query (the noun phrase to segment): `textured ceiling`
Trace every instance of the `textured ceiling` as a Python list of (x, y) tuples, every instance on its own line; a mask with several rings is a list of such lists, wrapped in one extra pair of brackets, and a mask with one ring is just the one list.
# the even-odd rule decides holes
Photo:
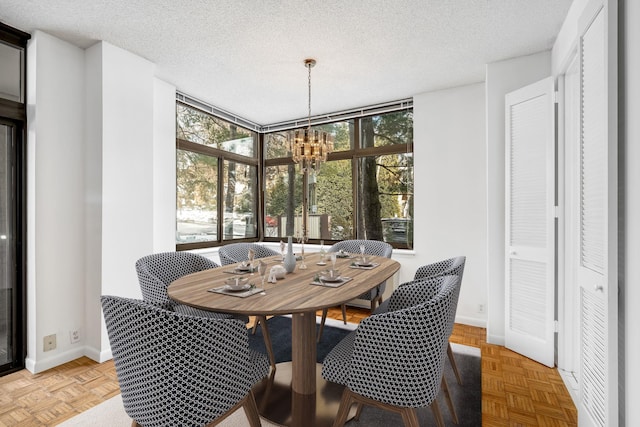
[(307, 116), (307, 71), (303, 64), (304, 58), (313, 57), (319, 62), (312, 70), (312, 115), (321, 114), (407, 98), (422, 92), (483, 81), (486, 63), (538, 52), (551, 48), (572, 0), (100, 0), (0, 0), (0, 21), (27, 32), (38, 29), (84, 48), (102, 39), (156, 63), (156, 76), (176, 86), (178, 90), (262, 125)]

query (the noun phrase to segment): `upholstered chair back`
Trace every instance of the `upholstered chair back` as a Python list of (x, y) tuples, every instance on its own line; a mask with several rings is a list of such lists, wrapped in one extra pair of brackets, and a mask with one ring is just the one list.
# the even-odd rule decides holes
[(247, 329), (241, 321), (229, 319), (200, 318), (165, 310), (155, 305), (143, 301), (112, 296), (101, 296), (101, 303), (125, 411), (137, 423), (146, 427), (163, 426), (199, 426), (206, 425), (220, 417), (249, 396), (252, 386), (266, 376), (269, 370), (268, 358), (249, 349)]
[(278, 255), (279, 253), (272, 249), (262, 245), (254, 243), (231, 243), (220, 247), (218, 252), (220, 259), (222, 265), (227, 265), (249, 260), (248, 255), (249, 249), (253, 249), (254, 253), (255, 259)]
[(153, 302), (164, 303), (169, 302), (169, 298), (167, 294), (167, 288), (171, 283), (179, 278), (189, 274), (213, 268), (220, 267), (217, 263), (203, 256), (188, 252), (165, 252), (145, 256), (136, 261), (135, 266), (144, 300), (148, 302)]

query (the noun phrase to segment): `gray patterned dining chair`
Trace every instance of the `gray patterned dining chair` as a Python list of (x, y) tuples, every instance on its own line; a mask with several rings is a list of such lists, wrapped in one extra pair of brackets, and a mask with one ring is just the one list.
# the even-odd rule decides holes
[[(455, 300), (457, 305), (458, 298), (463, 276), (466, 260), (466, 256), (458, 256), (434, 263), (419, 267), (414, 275), (414, 279), (419, 279), (432, 278), (450, 275), (455, 275), (459, 276), (460, 282)], [(462, 380), (450, 343), (447, 350), (448, 357), (459, 385), (462, 385)], [(455, 310), (453, 315), (455, 319)]]
[[(356, 254), (360, 254), (360, 245), (364, 246), (366, 255), (373, 255), (391, 258), (393, 247), (388, 243), (376, 240), (346, 240), (335, 243), (326, 251), (330, 253), (343, 251), (347, 253)], [(370, 301), (371, 307), (371, 312), (373, 312), (377, 305), (382, 304), (382, 296), (386, 287), (386, 281), (379, 284), (374, 288), (359, 296), (358, 299), (362, 299)], [(318, 342), (321, 340), (322, 334), (328, 311), (327, 309), (323, 309), (321, 322), (317, 338)], [(341, 305), (343, 321), (346, 325), (346, 304)]]
[[(181, 252), (164, 252), (147, 255), (137, 260), (135, 266), (142, 294), (143, 300), (148, 302), (162, 304), (177, 312), (201, 317), (220, 318), (226, 319), (235, 317), (228, 314), (203, 310), (177, 303), (169, 298), (167, 291), (168, 286), (174, 281), (189, 274), (219, 267), (217, 263), (203, 256), (189, 252), (179, 251)], [(242, 321), (248, 322), (248, 317), (239, 317)]]
[(242, 406), (251, 427), (259, 427), (261, 423), (252, 388), (269, 373), (269, 362), (266, 356), (249, 348), (248, 333), (245, 325), (237, 319), (202, 318), (166, 310), (155, 304), (133, 299), (111, 296), (101, 296), (101, 303), (125, 411), (133, 419), (132, 426), (158, 427), (163, 426), (192, 426), (215, 425)]
[[(355, 419), (359, 419), (363, 405), (372, 405), (401, 414), (405, 426), (418, 427), (416, 408), (430, 406), (438, 426), (445, 426), (436, 398), (443, 383), (443, 372), (447, 343), (453, 328), (453, 321), (450, 314), (455, 303), (455, 295), (459, 280), (455, 275), (436, 279), (437, 283), (430, 287), (409, 284), (391, 301), (399, 307), (406, 303), (411, 306), (369, 316), (362, 320), (356, 329), (335, 346), (323, 361), (322, 376), (327, 380), (345, 386), (334, 427), (344, 426), (351, 406), (356, 402), (357, 408)], [(411, 296), (415, 293), (422, 293), (421, 299), (435, 290), (433, 297), (416, 305), (410, 305), (419, 299)]]
[[(135, 265), (144, 301), (163, 304), (176, 312), (207, 318), (220, 318), (224, 319), (235, 318), (240, 320), (246, 324), (250, 321), (247, 316), (227, 314), (198, 309), (193, 307), (177, 303), (170, 299), (167, 292), (168, 286), (174, 281), (183, 276), (208, 269), (220, 267), (217, 263), (201, 255), (183, 251), (179, 252), (167, 252), (148, 255), (139, 259)], [(273, 354), (270, 337), (268, 331), (263, 334), (266, 348), (273, 368), (275, 369), (275, 358)]]
[[(395, 311), (410, 307), (428, 301), (432, 298), (453, 280), (456, 285), (453, 296), (454, 303), (450, 308), (448, 315), (453, 325), (455, 321), (455, 316), (461, 283), (461, 276), (455, 275), (428, 277), (420, 279), (415, 279), (409, 282), (401, 284), (392, 294), (390, 298), (387, 300), (386, 311)], [(457, 424), (458, 418), (449, 389), (448, 384), (443, 376), (441, 384), (452, 419)], [(447, 355), (455, 375), (459, 380), (459, 376), (450, 341), (447, 346)], [(381, 313), (379, 306), (375, 314)]]
[[(249, 251), (251, 248), (254, 252), (254, 259), (256, 259), (279, 255), (280, 253), (268, 247), (255, 243), (237, 242), (239, 243), (232, 243), (219, 247), (218, 252), (220, 259), (222, 265), (229, 265), (249, 260)], [(273, 369), (276, 367), (274, 354), (267, 322), (266, 316), (256, 316), (251, 332), (255, 334), (258, 324), (262, 328), (264, 343), (272, 365)]]
[(218, 252), (220, 259), (222, 265), (228, 265), (249, 260), (248, 253), (250, 248), (254, 250), (255, 258), (256, 259), (277, 255), (280, 255), (277, 251), (262, 245), (254, 243), (248, 243), (240, 242), (238, 243), (232, 243), (219, 247)]

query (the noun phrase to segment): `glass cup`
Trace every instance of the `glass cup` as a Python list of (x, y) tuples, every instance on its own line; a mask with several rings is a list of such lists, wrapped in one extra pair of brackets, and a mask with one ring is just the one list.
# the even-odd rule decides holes
[(263, 288), (264, 288), (265, 280), (267, 272), (267, 266), (265, 262), (260, 261), (258, 267), (258, 272), (261, 278), (261, 283)]
[(248, 253), (249, 266), (250, 270), (252, 276), (254, 273), (254, 263), (255, 253), (253, 249), (249, 249), (248, 252)]

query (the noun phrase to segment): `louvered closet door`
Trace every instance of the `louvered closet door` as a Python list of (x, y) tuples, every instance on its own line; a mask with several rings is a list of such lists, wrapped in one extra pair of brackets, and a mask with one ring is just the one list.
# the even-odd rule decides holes
[(581, 75), (580, 104), (581, 117), (580, 130), (579, 189), (579, 219), (579, 247), (577, 275), (579, 287), (581, 358), (579, 383), (580, 389), (579, 422), (581, 426), (611, 427), (618, 425), (617, 368), (617, 235), (617, 209), (616, 94), (608, 90), (615, 53), (608, 50), (606, 41), (608, 29), (607, 17), (611, 10), (594, 1), (581, 21), (580, 56)]
[(506, 95), (506, 260), (506, 294), (505, 298), (506, 314), (505, 341), (506, 347), (548, 366), (554, 366), (554, 345), (555, 229), (554, 225), (555, 177), (555, 115), (553, 95), (554, 89), (552, 78), (548, 78)]

